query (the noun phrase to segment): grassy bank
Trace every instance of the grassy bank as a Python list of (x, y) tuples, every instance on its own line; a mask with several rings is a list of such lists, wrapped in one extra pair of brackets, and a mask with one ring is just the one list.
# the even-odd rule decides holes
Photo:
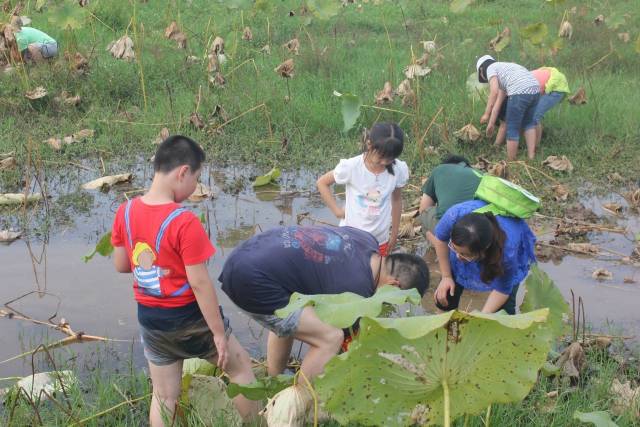
[[(640, 108), (632, 94), (640, 92), (640, 54), (634, 49), (640, 33), (640, 16), (632, 0), (606, 2), (545, 2), (538, 0), (506, 1), (477, 1), (461, 14), (451, 13), (448, 1), (413, 2), (371, 1), (339, 8), (337, 15), (324, 21), (295, 1), (259, 2), (260, 8), (229, 9), (217, 3), (203, 0), (132, 3), (125, 0), (94, 0), (73, 23), (75, 30), (60, 28), (58, 2), (51, 1), (38, 13), (32, 1), (20, 13), (31, 17), (34, 25), (60, 40), (62, 54), (79, 52), (89, 59), (89, 73), (78, 76), (63, 55), (46, 65), (21, 67), (0, 75), (0, 152), (16, 152), (18, 169), (1, 172), (0, 191), (20, 191), (28, 151), (42, 157), (47, 168), (68, 167), (68, 161), (104, 159), (107, 173), (115, 173), (110, 164), (152, 155), (153, 141), (162, 127), (194, 137), (204, 145), (214, 162), (254, 162), (265, 166), (330, 168), (341, 158), (358, 152), (358, 130), (343, 134), (340, 102), (333, 90), (358, 94), (365, 105), (374, 105), (374, 96), (388, 80), (395, 88), (404, 79), (403, 68), (422, 55), (422, 40), (435, 40), (439, 51), (428, 60), (433, 72), (412, 84), (418, 96), (415, 105), (403, 106), (399, 97), (382, 107), (398, 112), (363, 107), (357, 128), (381, 119), (400, 121), (409, 138), (403, 158), (410, 164), (414, 177), (425, 176), (444, 153), (459, 152), (474, 160), (478, 154), (495, 161), (505, 157), (487, 138), (472, 144), (457, 141), (452, 132), (470, 122), (477, 124), (484, 105), (467, 95), (464, 82), (473, 71), (476, 57), (488, 52), (489, 41), (506, 26), (511, 29), (511, 42), (497, 57), (533, 68), (543, 65), (557, 66), (567, 73), (572, 90), (585, 87), (588, 103), (577, 107), (564, 102), (545, 117), (546, 134), (533, 166), (538, 167), (548, 155), (567, 155), (576, 169), (571, 175), (548, 172), (562, 182), (604, 181), (613, 171), (636, 180), (639, 172)], [(215, 36), (225, 38), (227, 60), (220, 70), (226, 82), (222, 89), (208, 83), (206, 52)], [(137, 61), (115, 60), (104, 47), (126, 33), (134, 40)], [(42, 141), (54, 136), (60, 138), (84, 128), (95, 129), (95, 138), (54, 151)], [(543, 193), (552, 181), (540, 173), (529, 179), (521, 165), (511, 165), (511, 177)], [(535, 46), (522, 36), (524, 27), (541, 21), (549, 30), (541, 45)], [(178, 49), (175, 41), (164, 38), (164, 29), (174, 19), (187, 37), (187, 49)], [(573, 37), (552, 54), (553, 46), (558, 47), (557, 29), (564, 16), (573, 24)], [(196, 129), (188, 119), (196, 110), (205, 122), (210, 119), (224, 127), (209, 131)], [(295, 75), (285, 80), (272, 70), (288, 57), (295, 60)], [(61, 106), (53, 99), (63, 91), (82, 97), (78, 107)], [(43, 85), (50, 95), (34, 102), (24, 97), (25, 91)], [(282, 45), (296, 36), (300, 43), (299, 56), (290, 52)], [(242, 40), (243, 28), (251, 27), (253, 40)], [(606, 23), (597, 26), (593, 19), (603, 13)], [(219, 104), (226, 114), (212, 117)], [(628, 44), (618, 37), (628, 31)], [(270, 55), (262, 49), (269, 44)]]

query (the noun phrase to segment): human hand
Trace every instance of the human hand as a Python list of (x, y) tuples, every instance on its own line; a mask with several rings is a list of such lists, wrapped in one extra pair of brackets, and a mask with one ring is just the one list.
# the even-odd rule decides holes
[(434, 294), (434, 300), (444, 307), (448, 307), (447, 292), (452, 296), (454, 295), (455, 287), (455, 283), (451, 277), (442, 277), (442, 278)]
[(217, 366), (224, 371), (226, 367), (228, 354), (227, 353), (227, 337), (224, 333), (221, 335), (214, 335), (214, 341), (218, 355)]
[(481, 116), (480, 120), (480, 124), (483, 124), (489, 121), (490, 115), (486, 113), (485, 113)]
[(492, 137), (494, 133), (495, 129), (495, 124), (493, 123), (491, 123), (487, 125), (486, 132), (486, 136), (488, 137)]
[(392, 238), (394, 237), (390, 238), (387, 244), (387, 255), (390, 255), (394, 249), (396, 245), (397, 241), (397, 238)]
[(343, 208), (338, 207), (337, 210), (337, 212), (335, 212), (336, 217), (339, 219), (344, 219), (345, 217), (345, 209)]

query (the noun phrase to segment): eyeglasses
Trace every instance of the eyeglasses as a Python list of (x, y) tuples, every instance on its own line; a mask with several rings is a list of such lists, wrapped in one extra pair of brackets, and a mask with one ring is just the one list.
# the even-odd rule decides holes
[(461, 259), (464, 261), (469, 262), (473, 262), (478, 260), (479, 258), (478, 256), (470, 257), (460, 254), (453, 246), (451, 239), (450, 239), (448, 243), (448, 248), (454, 253)]

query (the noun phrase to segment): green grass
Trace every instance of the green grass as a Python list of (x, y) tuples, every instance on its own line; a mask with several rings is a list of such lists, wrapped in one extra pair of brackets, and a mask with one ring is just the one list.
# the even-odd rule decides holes
[[(533, 165), (537, 167), (547, 155), (567, 155), (576, 167), (573, 175), (554, 174), (561, 182), (578, 183), (587, 180), (602, 184), (612, 171), (628, 177), (638, 177), (640, 130), (637, 123), (640, 109), (633, 95), (640, 92), (640, 54), (633, 49), (640, 30), (640, 17), (632, 1), (588, 2), (567, 1), (560, 4), (538, 0), (519, 1), (516, 8), (511, 1), (478, 1), (459, 16), (450, 12), (446, 1), (414, 2), (370, 2), (342, 8), (337, 16), (325, 22), (302, 12), (297, 1), (274, 2), (270, 13), (226, 9), (218, 3), (204, 0), (136, 3), (136, 19), (145, 29), (137, 28), (136, 50), (140, 53), (147, 98), (146, 109), (143, 100), (139, 63), (113, 59), (104, 47), (127, 31), (133, 37), (129, 22), (134, 12), (128, 0), (95, 0), (89, 3), (94, 17), (88, 17), (79, 30), (64, 30), (51, 24), (47, 18), (56, 13), (53, 5), (38, 14), (31, 1), (23, 13), (33, 17), (33, 24), (61, 41), (61, 51), (80, 52), (90, 58), (90, 73), (85, 76), (75, 76), (62, 56), (49, 64), (21, 69), (0, 77), (0, 152), (16, 151), (22, 166), (26, 157), (28, 140), (42, 157), (63, 167), (68, 160), (103, 158), (106, 162), (139, 161), (153, 154), (152, 141), (163, 126), (193, 137), (204, 145), (212, 162), (255, 162), (266, 169), (276, 163), (285, 168), (309, 167), (319, 170), (332, 168), (340, 157), (355, 155), (359, 149), (359, 131), (343, 135), (339, 99), (332, 95), (334, 90), (356, 93), (369, 106), (387, 79), (396, 87), (403, 78), (402, 68), (411, 62), (411, 52), (421, 56), (421, 40), (436, 39), (442, 57), (433, 72), (420, 81), (417, 108), (402, 107), (399, 99), (384, 107), (403, 111), (413, 116), (365, 108), (357, 126), (368, 126), (379, 119), (400, 121), (408, 136), (404, 157), (416, 177), (424, 176), (448, 152), (462, 153), (473, 160), (479, 154), (496, 161), (506, 155), (486, 140), (470, 145), (456, 141), (452, 132), (470, 122), (477, 123), (485, 105), (472, 101), (465, 92), (465, 78), (474, 71), (475, 58), (487, 52), (488, 41), (505, 26), (512, 28), (512, 43), (496, 57), (532, 68), (542, 65), (558, 66), (567, 74), (572, 90), (584, 85), (589, 102), (582, 106), (561, 105), (546, 115), (544, 142)], [(573, 38), (553, 57), (548, 48), (537, 48), (519, 37), (521, 27), (542, 21), (550, 28), (546, 43), (553, 43), (564, 12), (577, 5), (577, 13), (568, 15), (574, 29)], [(221, 136), (194, 129), (188, 119), (196, 107), (198, 92), (201, 96), (198, 112), (206, 122), (216, 105), (222, 105), (231, 119), (256, 106), (261, 107), (226, 125)], [(225, 39), (227, 59), (222, 71), (227, 81), (226, 88), (215, 88), (207, 83), (206, 54), (210, 41), (219, 34)], [(50, 137), (68, 135), (82, 128), (96, 129), (95, 141), (67, 146), (63, 152), (55, 152), (41, 142)], [(166, 26), (174, 19), (188, 36), (188, 48), (184, 51), (162, 36)], [(626, 12), (625, 23), (615, 30), (593, 24), (593, 18), (600, 13), (609, 16)], [(60, 108), (51, 100), (64, 89), (83, 98), (80, 107)], [(21, 190), (21, 170), (1, 174), (0, 191)], [(287, 83), (272, 70), (289, 56), (295, 58), (295, 76)], [(51, 95), (35, 103), (23, 97), (25, 90), (43, 85)], [(296, 36), (301, 42), (300, 56), (290, 55), (281, 45)], [(436, 149), (424, 151), (416, 144), (441, 106), (443, 110), (426, 135), (424, 145)], [(533, 187), (520, 165), (511, 166), (511, 178)], [(545, 197), (551, 180), (535, 173), (536, 191)], [(254, 41), (240, 40), (244, 26), (251, 26)], [(617, 32), (629, 31), (632, 42), (626, 44), (618, 39)], [(188, 55), (200, 57), (201, 63), (190, 65), (185, 60)], [(259, 51), (265, 44), (271, 45), (271, 56)]]

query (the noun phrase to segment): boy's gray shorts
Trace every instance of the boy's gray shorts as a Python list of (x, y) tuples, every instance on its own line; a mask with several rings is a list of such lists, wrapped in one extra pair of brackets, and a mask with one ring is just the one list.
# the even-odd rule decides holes
[[(192, 358), (211, 359), (217, 357), (217, 350), (213, 338), (213, 334), (203, 317), (201, 319), (175, 331), (165, 331), (148, 329), (140, 325), (141, 339), (144, 349), (144, 354), (147, 360), (155, 365), (161, 366), (171, 364), (177, 361)], [(223, 315), (223, 320), (225, 331), (227, 338), (231, 333), (231, 329), (229, 321)]]
[(299, 309), (285, 318), (281, 318), (273, 314), (257, 314), (248, 312), (243, 310), (246, 314), (260, 325), (273, 332), (279, 337), (290, 337), (294, 335), (298, 328), (301, 315), (303, 309)]
[[(53, 42), (49, 43), (33, 43), (32, 45), (38, 48), (43, 58), (48, 59), (57, 56), (58, 52), (58, 46), (57, 42)], [(26, 59), (31, 59), (28, 49), (26, 49), (25, 54)]]

